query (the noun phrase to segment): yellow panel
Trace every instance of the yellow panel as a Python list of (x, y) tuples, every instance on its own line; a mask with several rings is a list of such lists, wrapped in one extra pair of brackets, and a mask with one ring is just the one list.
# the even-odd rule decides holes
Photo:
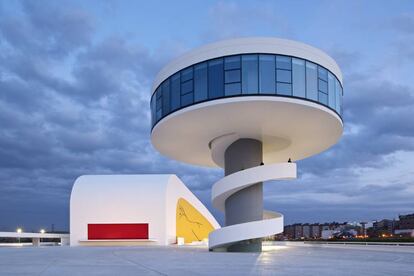
[(194, 241), (201, 241), (207, 238), (209, 233), (215, 229), (208, 220), (196, 209), (192, 206), (189, 202), (182, 198), (180, 198), (177, 203), (176, 224), (176, 237), (183, 237), (186, 243), (190, 243)]

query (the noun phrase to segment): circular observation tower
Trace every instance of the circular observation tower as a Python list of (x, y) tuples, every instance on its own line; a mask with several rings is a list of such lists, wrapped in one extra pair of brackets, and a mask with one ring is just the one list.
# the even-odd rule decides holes
[(155, 148), (168, 157), (194, 165), (224, 168), (225, 176), (211, 187), (213, 206), (225, 213), (225, 226), (211, 233), (209, 237), (209, 250), (240, 251), (261, 251), (261, 238), (283, 232), (283, 216), (279, 213), (263, 210), (263, 181), (296, 178), (296, 165), (293, 161), (300, 160), (324, 151), (336, 143), (343, 133), (342, 110), (342, 74), (336, 62), (322, 51), (305, 44), (288, 40), (272, 38), (241, 38), (209, 44), (194, 50), (172, 61), (160, 71), (153, 84), (151, 102), (152, 128), (151, 139)]

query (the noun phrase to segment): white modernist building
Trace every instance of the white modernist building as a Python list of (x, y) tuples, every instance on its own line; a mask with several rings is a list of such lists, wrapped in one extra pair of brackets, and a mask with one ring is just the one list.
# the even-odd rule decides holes
[(161, 70), (154, 82), (151, 99), (151, 140), (155, 148), (168, 157), (194, 165), (223, 168), (225, 176), (212, 186), (212, 201), (214, 207), (225, 213), (225, 227), (220, 228), (213, 216), (175, 175), (135, 175), (83, 176), (77, 179), (72, 190), (70, 205), (70, 235), (71, 245), (110, 245), (192, 243), (208, 240), (210, 251), (261, 251), (261, 238), (283, 232), (283, 214), (263, 210), (263, 181), (296, 178), (296, 165), (294, 161), (310, 157), (329, 148), (339, 140), (343, 132), (342, 109), (342, 73), (333, 59), (318, 49), (302, 43), (277, 38), (241, 38), (213, 43), (194, 50), (172, 61)]
[(139, 245), (143, 244), (158, 245), (165, 245), (177, 243), (177, 239), (185, 243), (200, 242), (207, 238), (211, 231), (220, 227), (216, 220), (207, 209), (175, 175), (86, 175), (78, 178), (73, 187), (70, 200), (70, 242), (71, 246), (84, 245)]
[(225, 227), (213, 231), (209, 236), (209, 246), (211, 250), (241, 251), (261, 251), (261, 237), (283, 232), (283, 216), (277, 212), (263, 211), (263, 181), (296, 178), (296, 165), (293, 161), (304, 159), (328, 149), (338, 141), (343, 132), (342, 109), (342, 73), (334, 60), (322, 51), (305, 44), (288, 40), (272, 38), (241, 38), (213, 43), (194, 50), (170, 62), (157, 75), (152, 90), (151, 106), (152, 124), (151, 139), (155, 148), (168, 157), (194, 165), (224, 168), (225, 177), (212, 186), (212, 205), (225, 213)]

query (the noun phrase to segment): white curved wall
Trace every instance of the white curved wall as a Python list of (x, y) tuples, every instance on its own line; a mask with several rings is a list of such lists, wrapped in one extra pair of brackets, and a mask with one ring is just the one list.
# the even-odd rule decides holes
[(160, 71), (156, 77), (152, 87), (151, 94), (153, 93), (160, 83), (178, 71), (194, 64), (207, 60), (219, 57), (238, 54), (255, 53), (263, 53), (287, 55), (309, 60), (323, 66), (334, 74), (342, 84), (342, 73), (336, 62), (328, 55), (322, 51), (314, 47), (300, 42), (284, 39), (265, 37), (250, 37), (248, 38), (240, 38), (220, 41), (203, 46), (193, 50), (175, 59), (169, 63)]
[[(207, 209), (175, 175), (88, 175), (80, 177), (75, 181), (70, 198), (70, 240), (73, 247), (88, 239), (87, 225), (91, 223), (149, 223), (149, 238), (156, 241), (147, 244), (167, 245), (176, 242), (176, 214), (177, 202), (180, 197), (185, 199), (207, 218), (215, 228), (221, 227)], [(136, 244), (142, 244), (142, 242), (105, 242), (100, 243), (94, 241), (93, 245)]]

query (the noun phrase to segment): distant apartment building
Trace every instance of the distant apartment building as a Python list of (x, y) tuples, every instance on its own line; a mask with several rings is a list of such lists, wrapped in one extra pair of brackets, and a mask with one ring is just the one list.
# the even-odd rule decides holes
[(394, 230), (395, 224), (396, 224), (394, 220), (384, 219), (383, 220), (374, 222), (371, 231), (369, 231), (369, 236), (372, 237), (379, 237), (390, 236), (394, 234)]
[(320, 226), (321, 230), (321, 232), (329, 230), (331, 230), (330, 225), (327, 223), (325, 223)]
[(295, 226), (293, 225), (288, 225), (284, 227), (284, 231), (283, 234), (286, 239), (291, 240), (295, 239)]
[(401, 236), (414, 237), (414, 214), (410, 214), (406, 215), (401, 215), (399, 216), (399, 220), (395, 227), (394, 233), (397, 235)]
[(360, 222), (361, 227), (360, 228), (359, 235), (363, 236), (364, 238), (367, 235), (366, 226), (368, 223), (369, 222)]
[(302, 225), (302, 235), (305, 239), (309, 239), (311, 236), (311, 228), (309, 224), (306, 224)]
[(302, 224), (295, 224), (294, 227), (294, 239), (301, 239), (303, 236), (303, 228)]
[(342, 231), (346, 227), (347, 223), (330, 222), (332, 223), (327, 223), (321, 224), (317, 223), (309, 224), (310, 223), (300, 224), (301, 223), (296, 224), (288, 225), (284, 227), (284, 232), (283, 234), (285, 238), (290, 240), (305, 239), (318, 239), (322, 238), (322, 232), (328, 230), (332, 232)]
[(399, 218), (399, 229), (414, 229), (414, 213), (412, 214), (404, 215), (400, 215)]
[(290, 240), (309, 239), (316, 239), (347, 238), (354, 237), (361, 238), (365, 237), (376, 238), (380, 237), (383, 238), (391, 237), (394, 235), (409, 237), (414, 237), (414, 213), (412, 214), (400, 215), (398, 220), (383, 219), (379, 221), (369, 222), (345, 222), (341, 223), (337, 222), (323, 223), (315, 223), (311, 224), (307, 223), (302, 224), (298, 223), (285, 226), (282, 238)]
[(300, 224), (294, 224), (292, 225), (288, 225), (284, 227), (283, 237), (284, 235), (285, 239), (292, 240), (300, 239), (304, 238), (304, 228), (305, 228), (306, 235), (309, 236), (310, 234), (310, 228), (309, 231), (307, 227), (304, 227), (306, 225)]
[(312, 224), (311, 227), (311, 237), (315, 239), (317, 239), (321, 237), (321, 228), (320, 224)]

